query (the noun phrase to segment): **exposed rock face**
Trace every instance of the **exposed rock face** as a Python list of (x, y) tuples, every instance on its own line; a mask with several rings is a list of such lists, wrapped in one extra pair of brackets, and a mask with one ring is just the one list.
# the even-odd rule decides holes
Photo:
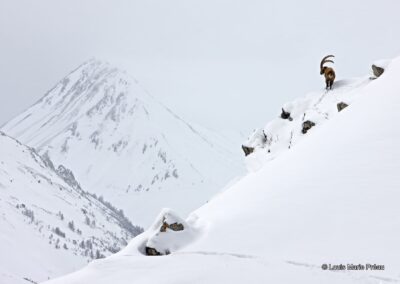
[(349, 105), (343, 102), (341, 102), (337, 104), (337, 106), (338, 112), (339, 112), (348, 106)]
[(166, 232), (166, 230), (167, 228), (172, 230), (175, 231), (180, 231), (184, 230), (184, 228), (183, 224), (179, 223), (176, 222), (172, 224), (168, 224), (168, 223), (164, 221), (163, 224), (160, 229), (160, 232)]
[(250, 147), (242, 145), (242, 150), (244, 151), (245, 155), (246, 156), (247, 156), (252, 153), (253, 153), (254, 149), (253, 147)]
[(315, 123), (309, 120), (303, 122), (302, 131), (303, 134), (306, 134), (308, 131), (309, 130), (314, 126), (315, 126)]
[(147, 247), (145, 249), (146, 255), (151, 256), (158, 256), (163, 255), (155, 249), (150, 247), (145, 246)]
[(289, 119), (287, 120), (291, 121), (293, 120), (290, 115), (290, 112), (285, 111), (282, 107), (282, 109), (281, 118), (284, 119)]
[(373, 63), (372, 68), (374, 76), (378, 77), (382, 75), (384, 72), (384, 68), (378, 66), (374, 64)]

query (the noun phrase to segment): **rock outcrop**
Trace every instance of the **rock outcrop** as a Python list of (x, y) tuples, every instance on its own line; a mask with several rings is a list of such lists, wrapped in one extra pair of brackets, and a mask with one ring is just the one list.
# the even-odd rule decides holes
[(246, 156), (247, 156), (254, 152), (254, 148), (253, 147), (249, 147), (244, 145), (242, 145), (242, 150), (244, 151), (245, 155)]
[(147, 247), (146, 245), (145, 249), (146, 255), (151, 256), (158, 256), (163, 255), (155, 249), (150, 247)]
[(390, 60), (378, 60), (373, 63), (371, 67), (373, 72), (374, 77), (370, 78), (372, 79), (375, 79), (381, 76), (385, 71), (385, 70), (390, 63)]
[(287, 120), (291, 121), (293, 120), (290, 115), (291, 115), (290, 112), (285, 111), (282, 107), (282, 109), (281, 118), (284, 119), (289, 119)]
[(337, 106), (338, 112), (342, 111), (344, 108), (348, 107), (348, 104), (344, 103), (345, 102), (341, 102), (337, 104)]
[(171, 229), (173, 231), (183, 231), (184, 229), (184, 228), (183, 224), (175, 222), (176, 223), (168, 224), (168, 223), (164, 221), (163, 224), (160, 229), (160, 232), (166, 232), (167, 229)]
[(384, 68), (377, 66), (374, 64), (372, 66), (373, 73), (375, 77), (380, 77), (384, 72)]
[(313, 127), (315, 126), (315, 123), (309, 120), (305, 121), (304, 120), (302, 127), (302, 133), (305, 134)]

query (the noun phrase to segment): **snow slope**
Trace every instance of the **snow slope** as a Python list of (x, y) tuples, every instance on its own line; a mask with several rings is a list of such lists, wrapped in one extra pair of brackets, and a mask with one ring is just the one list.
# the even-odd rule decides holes
[[(363, 77), (344, 80), (336, 80), (334, 91), (327, 91), (323, 92), (319, 91), (309, 93), (304, 97), (283, 105), (280, 114), (263, 128), (254, 130), (243, 146), (253, 149), (251, 155), (246, 156), (246, 163), (249, 170), (256, 170), (269, 161), (274, 159), (300, 142), (307, 136), (308, 131), (313, 131), (312, 128), (319, 127), (328, 121), (336, 117), (344, 109), (354, 101), (358, 99), (361, 94), (359, 90), (369, 84), (371, 80), (376, 79), (375, 75), (368, 75)], [(390, 60), (378, 60), (372, 64), (385, 70), (390, 62)]]
[(32, 149), (11, 138), (0, 132), (0, 255), (0, 282), (5, 284), (34, 283), (67, 273), (77, 269), (93, 259), (110, 255), (126, 245), (128, 240), (142, 231), (139, 227), (134, 226), (118, 211), (109, 204), (98, 200), (81, 189), (79, 184), (68, 170), (63, 167), (54, 170), (50, 160), (44, 160)]
[[(359, 89), (369, 84), (371, 79), (368, 75), (364, 77), (347, 80), (342, 80), (335, 82), (335, 89), (332, 91), (327, 91), (323, 92), (319, 91), (310, 93), (304, 97), (289, 103), (284, 104), (280, 114), (263, 128), (255, 130), (243, 144), (243, 146), (253, 148), (254, 152), (246, 157), (246, 163), (249, 170), (256, 170), (269, 161), (274, 159), (283, 153), (289, 150), (308, 136), (308, 131), (312, 132), (314, 127), (319, 127), (328, 121), (339, 115), (338, 108), (338, 104), (343, 104), (350, 105), (360, 94)], [(312, 128), (303, 130), (303, 124), (309, 124)], [(286, 114), (287, 118), (281, 118), (283, 110)]]
[(124, 210), (128, 216), (140, 224), (148, 226), (163, 206), (172, 207), (185, 214), (205, 203), (212, 194), (243, 170), (239, 151), (235, 154), (227, 140), (208, 130), (189, 124), (146, 92), (136, 81), (125, 72), (97, 60), (89, 60), (62, 80), (39, 101), (20, 115), (3, 126), (2, 130), (26, 144), (37, 149), (40, 154), (49, 156), (56, 165), (63, 164), (72, 170), (84, 189), (102, 196)]
[[(325, 95), (327, 101), (339, 97), (352, 99), (350, 105), (330, 120), (310, 130), (302, 141), (263, 165), (259, 170), (250, 173), (190, 215), (185, 222), (185, 231), (168, 230), (164, 232), (154, 226), (131, 241), (127, 248), (115, 255), (92, 263), (84, 269), (64, 277), (45, 283), (52, 284), (67, 284), (144, 283), (395, 283), (400, 282), (400, 205), (400, 179), (399, 175), (400, 159), (399, 109), (400, 105), (400, 58), (396, 58), (388, 67), (384, 74), (377, 79), (355, 85), (344, 92), (345, 85)], [(384, 265), (384, 270), (338, 271), (321, 269), (322, 264)], [(172, 242), (169, 256), (144, 256), (144, 250), (149, 244), (164, 250)], [(162, 212), (154, 224), (171, 219), (171, 210)]]

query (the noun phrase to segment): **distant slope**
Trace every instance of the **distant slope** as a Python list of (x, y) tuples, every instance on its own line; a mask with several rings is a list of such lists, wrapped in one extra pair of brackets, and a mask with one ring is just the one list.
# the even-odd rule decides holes
[(142, 231), (139, 227), (134, 226), (117, 210), (110, 205), (100, 201), (83, 191), (70, 172), (62, 167), (54, 169), (49, 160), (44, 160), (32, 149), (11, 138), (0, 132), (0, 255), (0, 283), (15, 284), (41, 281), (67, 273), (80, 267), (93, 259), (105, 256), (117, 251), (126, 245), (128, 240)]
[(6, 124), (2, 129), (8, 134), (37, 149), (40, 154), (49, 156), (56, 165), (62, 164), (71, 169), (87, 191), (101, 195), (123, 209), (132, 219), (145, 225), (149, 225), (161, 208), (166, 206), (173, 207), (185, 214), (206, 202), (213, 193), (241, 171), (242, 167), (239, 161), (239, 155), (232, 152), (230, 142), (210, 131), (193, 126), (149, 95), (134, 79), (124, 72), (105, 63), (95, 60), (90, 60), (75, 70), (62, 80), (39, 101), (20, 115)]
[[(164, 211), (149, 230), (134, 239), (125, 250), (109, 258), (93, 263), (83, 270), (47, 283), (52, 284), (103, 284), (112, 282), (116, 284), (138, 283), (331, 283), (400, 283), (400, 218), (400, 180), (399, 176), (400, 162), (400, 111), (400, 58), (396, 58), (381, 77), (341, 94), (343, 99), (355, 92), (357, 99), (353, 100), (347, 108), (319, 127), (310, 130), (304, 139), (289, 151), (284, 152), (263, 166), (258, 171), (251, 173), (193, 213), (183, 222), (170, 211)], [(384, 266), (383, 270), (365, 270), (325, 271), (320, 267), (324, 264), (339, 265), (355, 264)], [(144, 256), (145, 246), (150, 246), (162, 252), (172, 252), (167, 256)], [(186, 229), (178, 231), (179, 226), (165, 229), (163, 222), (180, 222)], [(326, 97), (336, 98), (336, 92), (329, 92)]]

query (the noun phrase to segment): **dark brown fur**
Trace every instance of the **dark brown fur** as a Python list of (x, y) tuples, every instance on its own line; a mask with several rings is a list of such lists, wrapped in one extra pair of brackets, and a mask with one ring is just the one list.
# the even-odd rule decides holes
[(336, 76), (335, 73), (334, 69), (330, 67), (323, 66), (326, 62), (334, 63), (332, 60), (326, 59), (330, 57), (334, 57), (333, 55), (329, 55), (325, 57), (324, 57), (321, 62), (320, 67), (321, 68), (320, 73), (322, 75), (324, 75), (326, 84), (326, 89), (332, 89), (333, 84)]

